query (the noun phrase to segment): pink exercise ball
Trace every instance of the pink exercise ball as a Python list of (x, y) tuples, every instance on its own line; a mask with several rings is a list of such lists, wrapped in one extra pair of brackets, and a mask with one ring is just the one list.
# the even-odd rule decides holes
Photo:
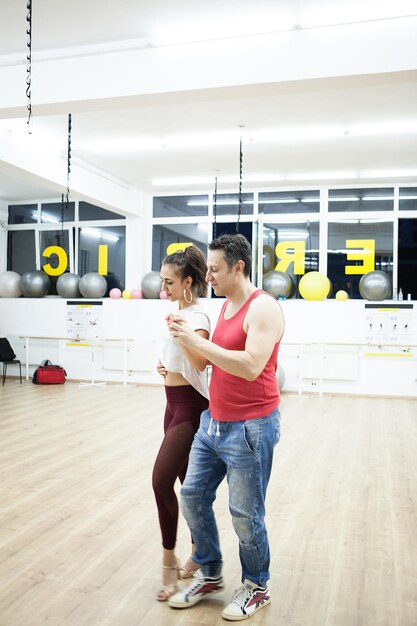
[(117, 299), (121, 298), (122, 293), (120, 289), (116, 288), (112, 288), (109, 293), (109, 297), (112, 299)]
[(133, 289), (131, 293), (131, 298), (134, 299), (141, 299), (143, 296), (142, 291), (139, 289)]
[(165, 291), (162, 290), (159, 295), (159, 298), (162, 299), (168, 299), (168, 297)]

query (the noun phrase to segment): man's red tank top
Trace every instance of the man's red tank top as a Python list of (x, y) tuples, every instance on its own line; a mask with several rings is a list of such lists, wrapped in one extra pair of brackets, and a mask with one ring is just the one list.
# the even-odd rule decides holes
[[(264, 369), (255, 381), (248, 381), (243, 378), (228, 373), (213, 364), (210, 384), (210, 412), (213, 419), (220, 421), (239, 421), (257, 418), (268, 415), (279, 405), (280, 397), (276, 376), (278, 353), (280, 340), (274, 346), (270, 357)], [(254, 292), (240, 309), (229, 319), (224, 319), (224, 312), (229, 302), (227, 299), (222, 308), (212, 339), (213, 343), (229, 350), (244, 350), (247, 336), (243, 328), (244, 320), (250, 304), (255, 297), (267, 293), (259, 289)]]

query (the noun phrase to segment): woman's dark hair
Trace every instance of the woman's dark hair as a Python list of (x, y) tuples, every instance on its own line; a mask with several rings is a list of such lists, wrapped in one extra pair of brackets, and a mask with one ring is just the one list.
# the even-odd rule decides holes
[(209, 245), (209, 250), (223, 250), (225, 260), (230, 270), (240, 259), (244, 262), (244, 266), (243, 273), (247, 278), (250, 274), (252, 259), (252, 254), (251, 247), (248, 240), (241, 234), (226, 234), (220, 236), (212, 241)]
[(200, 249), (193, 245), (167, 256), (163, 259), (162, 265), (175, 265), (182, 280), (188, 277), (192, 277), (192, 288), (198, 298), (207, 296), (207, 284), (205, 279), (207, 271), (206, 259)]

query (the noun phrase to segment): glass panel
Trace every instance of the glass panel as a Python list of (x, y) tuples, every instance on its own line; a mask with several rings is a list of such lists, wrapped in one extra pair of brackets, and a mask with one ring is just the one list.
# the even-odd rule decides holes
[(265, 223), (263, 230), (263, 276), (274, 270), (284, 272), (291, 278), (294, 286), (294, 295), (298, 298), (298, 284), (303, 274), (309, 271), (318, 271), (319, 265), (319, 222), (295, 222), (282, 224)]
[(18, 273), (21, 275), (28, 271), (36, 270), (35, 230), (23, 230), (21, 231), (9, 231), (8, 234), (7, 259), (7, 269)]
[(381, 211), (393, 210), (394, 202), (394, 192), (393, 188), (380, 188), (378, 189), (335, 189), (329, 190), (328, 199), (328, 208), (329, 212)]
[(203, 253), (206, 258), (207, 254), (208, 224), (177, 224), (164, 226), (156, 224), (153, 229), (152, 262), (152, 270), (159, 272), (162, 262), (167, 254), (168, 245), (179, 243), (191, 243), (199, 248)]
[(417, 187), (411, 187), (409, 188), (400, 188), (399, 193), (399, 210), (417, 210)]
[(75, 209), (75, 202), (69, 202), (67, 207), (65, 201), (64, 203), (60, 202), (61, 203), (46, 203), (41, 205), (41, 223), (59, 223), (63, 220), (65, 222), (74, 221)]
[(208, 216), (208, 195), (195, 195), (193, 196), (181, 196), (155, 197), (153, 200), (153, 217), (173, 217)]
[[(53, 230), (49, 231), (39, 231), (40, 241), (41, 269), (43, 269), (44, 265), (49, 264), (53, 269), (58, 268), (60, 260), (56, 254), (52, 254), (51, 256), (44, 256), (43, 253), (49, 246), (57, 246), (64, 249), (67, 255), (67, 263), (65, 267), (60, 267), (60, 273), (64, 273), (65, 271), (69, 271), (69, 235), (68, 230)], [(58, 276), (49, 275), (50, 283), (49, 295), (57, 295), (56, 284)]]
[(399, 219), (398, 263), (398, 290), (401, 288), (405, 300), (410, 293), (412, 300), (417, 300), (417, 282), (416, 278), (417, 274), (417, 218), (412, 219)]
[[(375, 246), (375, 265), (369, 269), (381, 270), (388, 274), (392, 280), (393, 270), (393, 223), (374, 220), (365, 223), (361, 220), (352, 220), (348, 222), (330, 222), (328, 226), (328, 270), (327, 274), (333, 286), (333, 295), (339, 290), (345, 290), (351, 298), (361, 298), (358, 287), (360, 278), (367, 272), (366, 264), (372, 260), (372, 246)], [(358, 266), (359, 274), (348, 274), (346, 267)], [(361, 260), (351, 260), (347, 258), (348, 254), (356, 254), (361, 256)], [(348, 246), (347, 241), (352, 241)], [(371, 243), (367, 244), (368, 239)]]
[[(217, 216), (236, 216), (237, 219), (239, 204), (239, 194), (222, 194), (217, 196), (217, 200), (216, 207), (213, 206), (213, 215), (215, 212)], [(253, 214), (253, 193), (247, 193), (242, 195), (241, 215), (249, 215)]]
[(125, 285), (125, 226), (113, 226), (105, 227), (101, 226), (96, 228), (86, 228), (84, 227), (79, 230), (79, 247), (78, 270), (79, 276), (83, 276), (85, 273), (98, 271), (99, 256), (99, 245), (107, 245), (108, 258), (107, 261), (107, 275), (111, 274), (114, 279), (119, 279)]
[(102, 221), (114, 219), (125, 219), (125, 216), (93, 205), (87, 202), (81, 201), (79, 203), (79, 221), (88, 221), (92, 220), (97, 221)]
[(37, 211), (38, 209), (37, 204), (30, 204), (26, 205), (9, 205), (9, 211), (8, 224), (14, 224), (37, 223)]
[(259, 213), (270, 214), (310, 213), (318, 213), (320, 208), (320, 194), (319, 190), (309, 191), (291, 191), (279, 192), (259, 193)]

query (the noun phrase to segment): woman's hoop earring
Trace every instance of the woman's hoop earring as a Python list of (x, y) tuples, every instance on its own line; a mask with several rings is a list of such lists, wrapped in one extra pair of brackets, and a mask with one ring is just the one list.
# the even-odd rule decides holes
[[(184, 299), (188, 304), (191, 304), (193, 300), (193, 294), (190, 288), (186, 288), (183, 293)], [(187, 299), (187, 293), (188, 291), (190, 295), (189, 294), (190, 299)]]

